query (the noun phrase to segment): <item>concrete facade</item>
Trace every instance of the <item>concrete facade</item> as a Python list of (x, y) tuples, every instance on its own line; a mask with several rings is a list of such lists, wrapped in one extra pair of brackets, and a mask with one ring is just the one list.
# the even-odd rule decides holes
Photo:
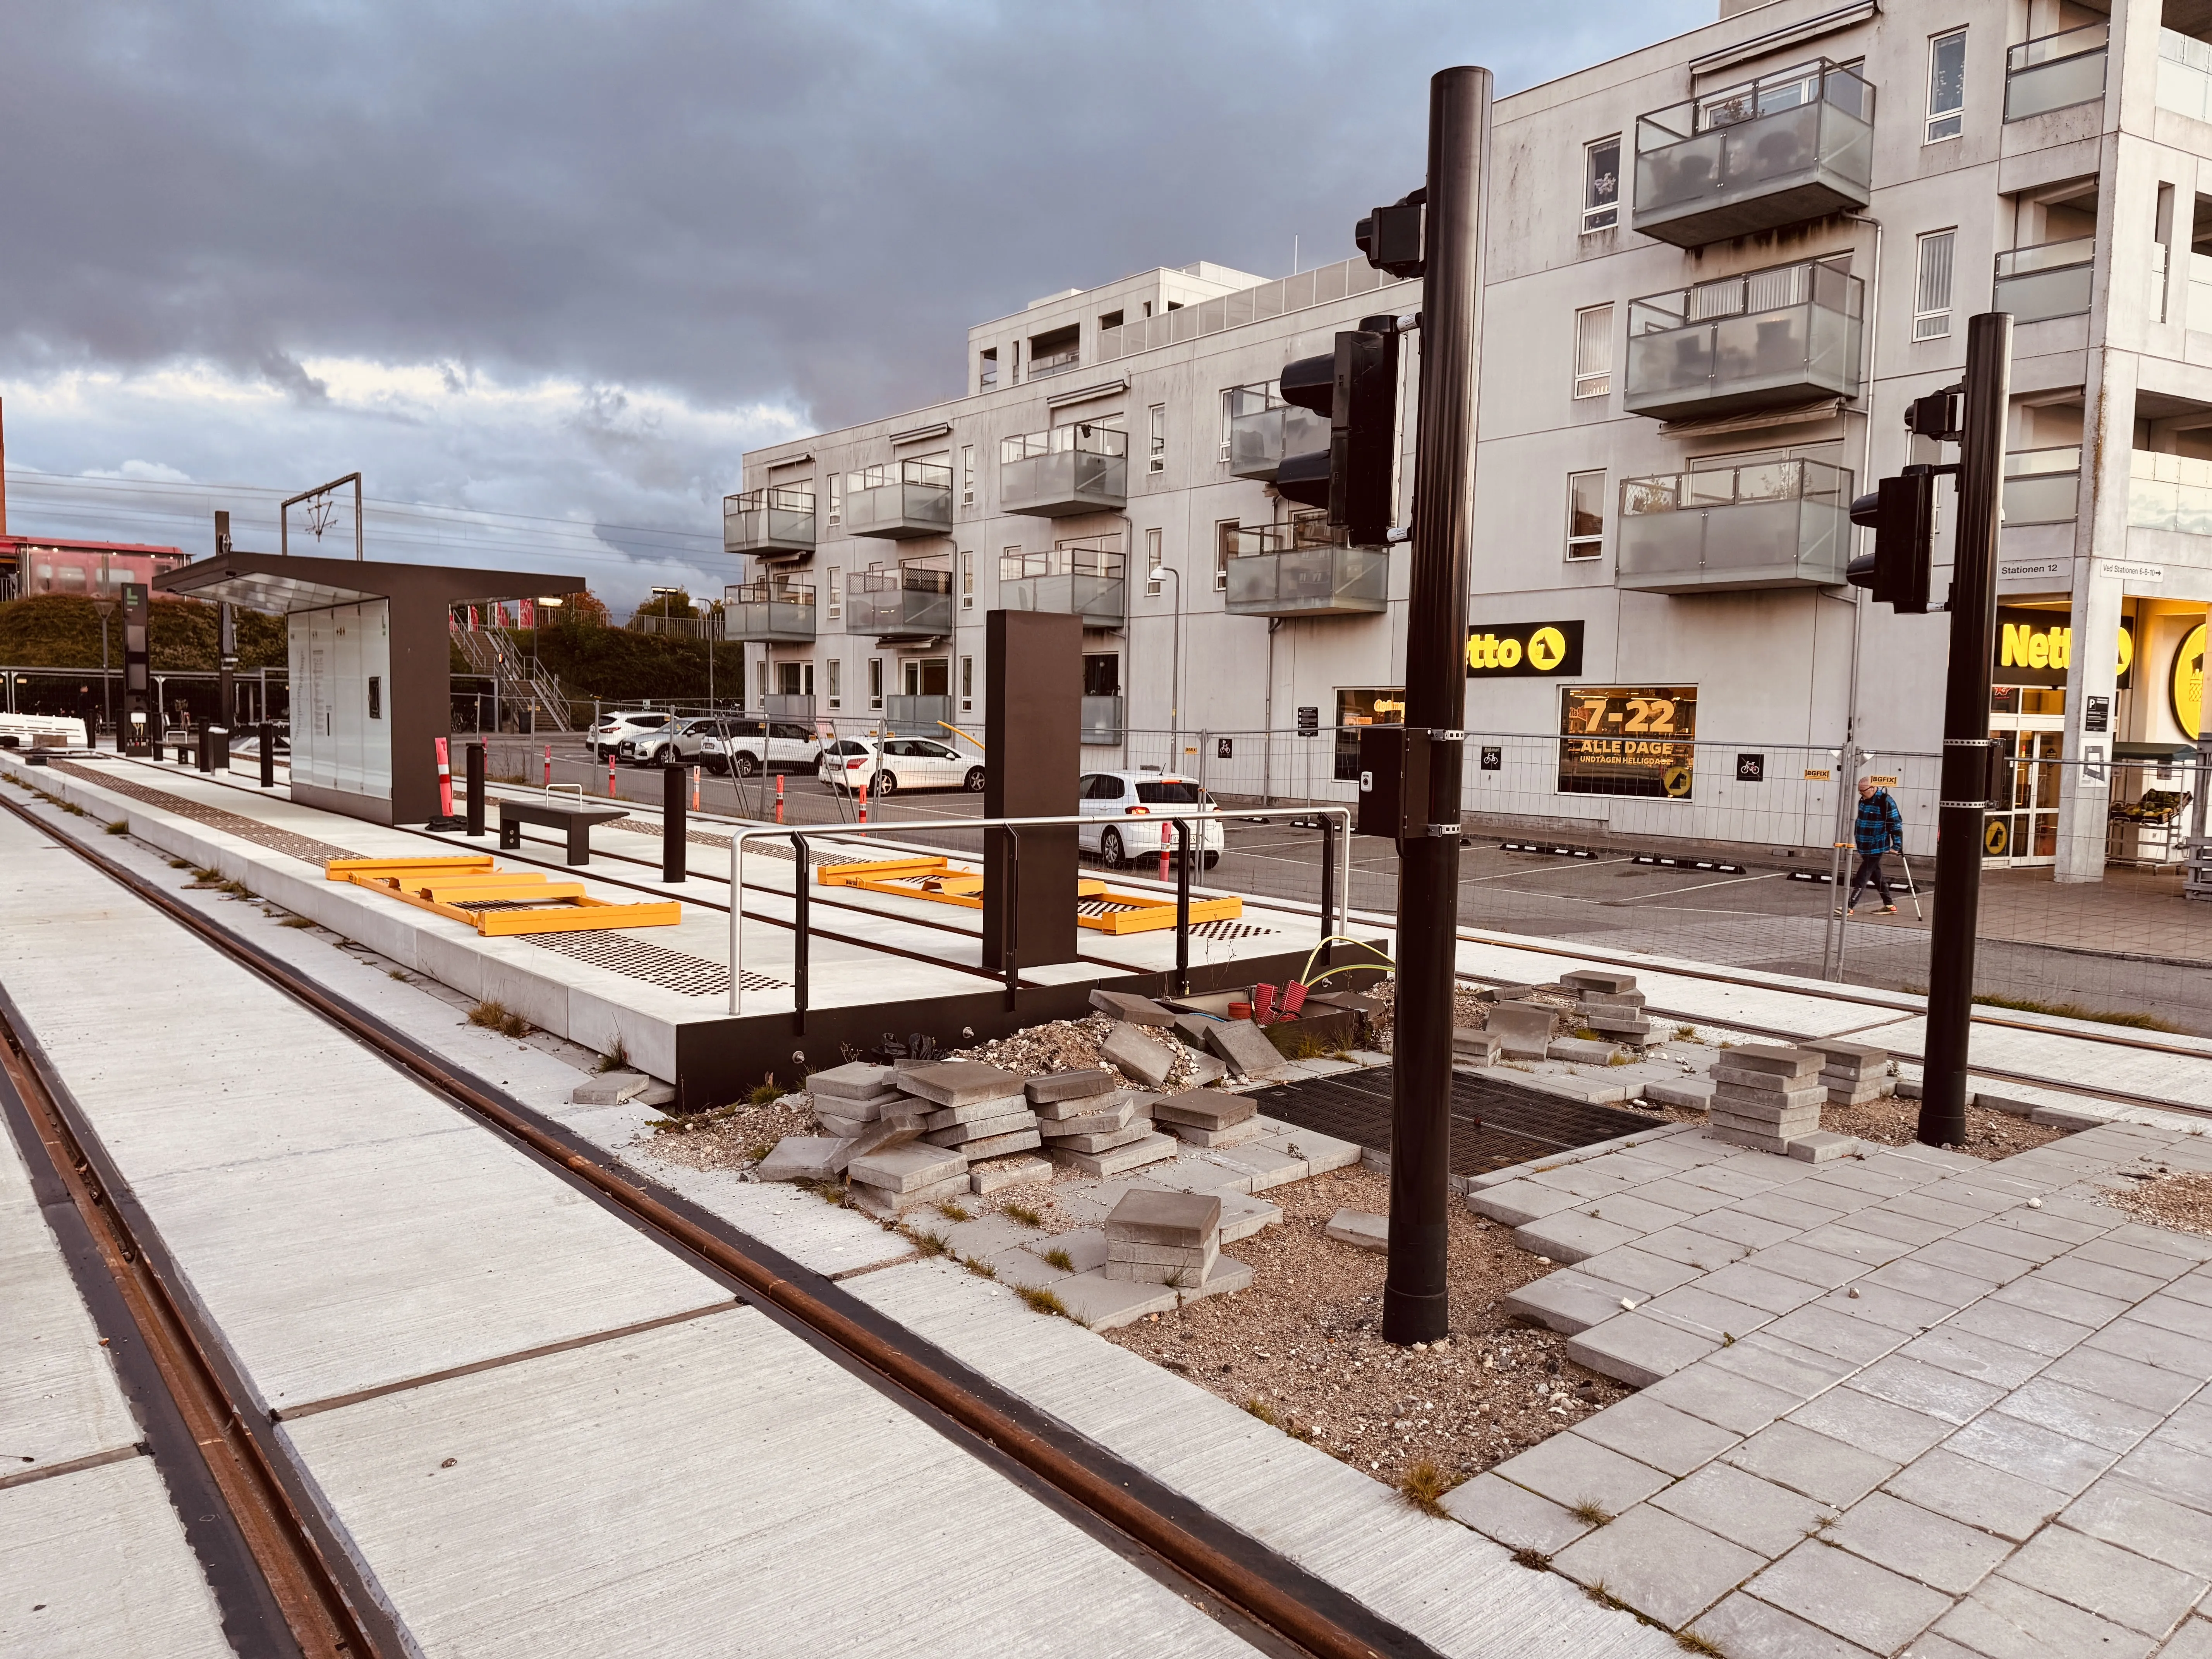
[[(2060, 879), (2095, 879), (2105, 866), (2111, 796), (2188, 785), (2112, 766), (2122, 745), (2191, 743), (2190, 674), (2212, 588), (2212, 46), (2197, 10), (2116, 0), (2109, 15), (2054, 0), (1871, 5), (1778, 0), (1497, 101), (1470, 625), (1512, 643), (1470, 672), (1469, 726), (1498, 736), (1498, 766), (1468, 764), (1468, 810), (1569, 831), (1826, 846), (1837, 804), (1826, 752), (1856, 741), (1898, 782), (1913, 852), (1931, 842), (1945, 619), (1895, 616), (1842, 584), (1849, 498), (1909, 461), (1942, 458), (1902, 428), (1906, 402), (1958, 380), (1969, 315), (1994, 307), (2016, 314), (2001, 596), (2035, 672), (1999, 670), (1993, 723), (2019, 750), (2017, 811), (1991, 819), (2005, 861), (2056, 864)], [(1202, 264), (1051, 296), (969, 331), (967, 386), (946, 404), (749, 453), (745, 486), (811, 489), (817, 502), (815, 550), (747, 558), (749, 580), (810, 584), (821, 594), (815, 638), (758, 645), (746, 695), (812, 692), (815, 716), (862, 729), (889, 714), (980, 721), (981, 617), (997, 605), (1068, 603), (1023, 575), (1070, 568), (1060, 544), (1106, 537), (1126, 561), (1126, 621), (1085, 629), (1091, 684), (1123, 699), (1091, 727), (1085, 766), (1211, 766), (1216, 791), (1350, 797), (1330, 733), (1341, 722), (1388, 718), (1401, 676), (1407, 551), (1391, 550), (1382, 608), (1262, 614), (1232, 602), (1220, 526), (1297, 539), (1272, 484), (1233, 471), (1228, 402), (1371, 313), (1417, 311), (1419, 290), (1353, 260), (1274, 282)], [(1126, 507), (1010, 512), (1003, 441), (1080, 422), (1127, 433)], [(922, 457), (949, 470), (945, 533), (901, 540), (858, 536), (832, 506), (870, 466)], [(950, 627), (905, 640), (855, 623), (853, 575), (904, 563), (945, 572)], [(1584, 709), (1609, 734), (1647, 724), (1662, 740), (1611, 777), (1566, 789), (1566, 731)], [(1818, 180), (1778, 161), (1806, 105), (1819, 106)], [(1687, 218), (1669, 206), (1710, 164), (1729, 180)], [(1618, 202), (1589, 187), (1616, 134)], [(943, 690), (945, 708), (879, 705), (880, 695)], [(1948, 486), (1943, 489), (1936, 588), (1947, 586)], [(1536, 625), (1580, 647), (1537, 661)], [(1600, 521), (1571, 521), (1575, 474), (1583, 497)], [(1294, 730), (1306, 709), (1322, 733), (1302, 748)]]

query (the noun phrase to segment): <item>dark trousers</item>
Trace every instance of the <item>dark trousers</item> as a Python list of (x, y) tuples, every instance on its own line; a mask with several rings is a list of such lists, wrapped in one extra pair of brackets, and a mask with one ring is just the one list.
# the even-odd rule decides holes
[(1887, 881), (1883, 865), (1884, 854), (1880, 853), (1862, 854), (1850, 884), (1849, 907), (1854, 908), (1870, 883), (1876, 888), (1884, 905), (1894, 905), (1893, 895)]

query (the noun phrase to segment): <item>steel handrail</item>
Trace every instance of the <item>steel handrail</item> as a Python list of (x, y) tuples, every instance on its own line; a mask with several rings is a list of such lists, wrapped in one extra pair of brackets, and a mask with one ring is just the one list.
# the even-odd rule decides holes
[[(957, 817), (951, 820), (870, 823), (842, 823), (830, 830), (820, 825), (758, 828), (735, 831), (731, 837), (728, 1014), (743, 1013), (742, 930), (744, 915), (743, 856), (748, 841), (781, 839), (793, 843), (799, 891), (804, 894), (811, 874), (805, 856), (803, 837), (843, 839), (872, 835), (903, 836), (916, 831), (1080, 827), (1086, 824), (1183, 823), (1193, 821), (1312, 818), (1338, 820), (1336, 854), (1341, 858), (1342, 881), (1331, 881), (1337, 866), (1335, 856), (1324, 858), (1324, 898), (1334, 898), (1321, 908), (1322, 942), (1348, 932), (1352, 810), (1347, 806), (1307, 806), (1224, 812), (1217, 808), (1210, 811), (985, 818)], [(1180, 960), (1188, 948), (1188, 905), (1180, 903), (1177, 931)], [(1188, 901), (1191, 852), (1186, 839), (1178, 896)], [(804, 931), (795, 943), (796, 960), (805, 959)], [(804, 898), (798, 900), (797, 922), (803, 931), (805, 913)]]

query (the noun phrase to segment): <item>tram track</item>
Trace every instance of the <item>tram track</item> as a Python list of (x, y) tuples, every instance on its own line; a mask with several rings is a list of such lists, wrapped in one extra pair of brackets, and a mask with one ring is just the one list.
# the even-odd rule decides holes
[[(1360, 1602), (1207, 1512), (1138, 1468), (1010, 1394), (820, 1275), (800, 1267), (690, 1202), (601, 1156), (585, 1141), (14, 800), (0, 800), (7, 811), (224, 956), (257, 975), (581, 1188), (646, 1235), (737, 1285), (744, 1298), (827, 1349), (918, 1417), (973, 1441), (1134, 1554), (1150, 1558), (1160, 1576), (1262, 1651), (1332, 1659), (1434, 1659), (1436, 1650)], [(211, 1465), (235, 1465), (222, 1492), (306, 1654), (400, 1659), (398, 1632), (371, 1632), (359, 1613), (365, 1599), (293, 1498), (286, 1465), (241, 1379), (229, 1375), (190, 1298), (171, 1295), (156, 1275), (146, 1314), (177, 1358), (176, 1396)], [(67, 1090), (28, 1042), (5, 1064), (54, 1109), (39, 1142), (58, 1174), (76, 1170), (83, 1206), (97, 1215), (113, 1259), (126, 1267), (161, 1258), (149, 1224), (96, 1197), (94, 1186), (118, 1187), (82, 1115), (63, 1111)]]

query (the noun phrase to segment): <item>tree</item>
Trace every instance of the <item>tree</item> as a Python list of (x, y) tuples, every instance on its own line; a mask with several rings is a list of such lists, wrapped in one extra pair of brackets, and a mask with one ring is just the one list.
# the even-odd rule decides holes
[(694, 618), (698, 614), (688, 592), (679, 588), (670, 592), (656, 595), (640, 605), (635, 614), (637, 617), (650, 617)]

